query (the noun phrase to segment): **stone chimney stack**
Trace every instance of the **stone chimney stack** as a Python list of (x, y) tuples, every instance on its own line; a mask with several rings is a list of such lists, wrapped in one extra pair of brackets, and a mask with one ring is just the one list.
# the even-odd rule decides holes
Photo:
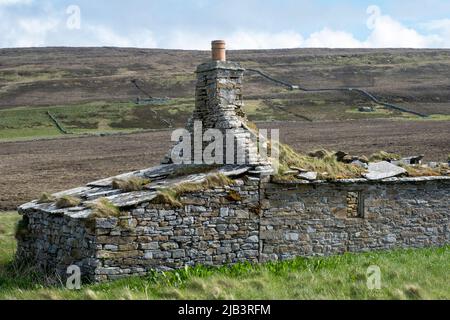
[[(244, 105), (242, 88), (245, 69), (239, 63), (226, 61), (225, 41), (220, 40), (212, 41), (212, 61), (199, 65), (196, 71), (197, 77), (195, 100), (195, 109), (192, 116), (187, 125), (186, 129), (193, 134), (195, 131), (195, 123), (201, 123), (203, 134), (210, 129), (217, 129), (221, 131), (224, 137), (223, 146), (223, 150), (224, 164), (233, 164), (226, 159), (227, 151), (231, 151), (229, 138), (231, 134), (234, 136), (234, 156), (235, 164), (243, 164), (259, 166), (267, 165), (267, 161), (262, 161), (258, 154), (258, 149), (254, 133), (248, 129), (246, 116), (242, 109)], [(211, 143), (209, 142), (203, 142), (203, 149)], [(245, 159), (243, 159), (242, 150), (245, 150)], [(195, 141), (193, 135), (191, 141)], [(194, 147), (191, 154), (194, 155)], [(169, 161), (163, 163), (171, 163), (170, 158)]]

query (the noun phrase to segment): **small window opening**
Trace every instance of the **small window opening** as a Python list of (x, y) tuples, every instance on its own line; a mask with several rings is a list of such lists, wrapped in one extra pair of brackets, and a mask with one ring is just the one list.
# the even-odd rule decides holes
[(350, 218), (364, 218), (364, 200), (362, 192), (358, 191), (354, 192), (348, 192), (347, 197), (347, 216)]

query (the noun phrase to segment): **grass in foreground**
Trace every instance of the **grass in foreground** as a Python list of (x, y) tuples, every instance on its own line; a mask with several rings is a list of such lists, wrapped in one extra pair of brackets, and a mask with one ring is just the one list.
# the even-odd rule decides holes
[[(58, 285), (49, 286), (40, 275), (32, 270), (19, 270), (12, 267), (14, 247), (13, 229), (19, 218), (15, 213), (0, 214), (1, 229), (0, 242), (1, 253), (0, 260), (0, 299), (450, 299), (450, 285), (447, 276), (450, 265), (450, 247), (413, 250), (397, 250), (389, 252), (378, 252), (359, 254), (347, 254), (340, 256), (325, 258), (297, 259), (289, 261), (259, 265), (241, 264), (230, 267), (212, 268), (203, 267), (189, 268), (175, 272), (153, 273), (141, 278), (136, 277), (109, 283), (82, 286), (81, 291), (69, 291)], [(370, 265), (378, 265), (381, 270), (381, 290), (368, 290), (366, 283), (366, 271)]]

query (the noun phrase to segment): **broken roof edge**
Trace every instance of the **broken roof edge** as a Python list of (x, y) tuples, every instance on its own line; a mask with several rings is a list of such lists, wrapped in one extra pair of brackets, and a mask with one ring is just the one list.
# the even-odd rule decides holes
[[(85, 200), (82, 204), (75, 207), (67, 208), (57, 208), (56, 203), (40, 203), (36, 200), (29, 202), (18, 207), (19, 214), (27, 214), (38, 213), (66, 216), (73, 219), (89, 219), (95, 211), (90, 206), (102, 198), (106, 198), (114, 205), (121, 209), (135, 207), (150, 202), (158, 196), (158, 190), (141, 190), (143, 191), (124, 192), (112, 195), (108, 197), (101, 197), (91, 200)], [(432, 176), (428, 177), (412, 177), (390, 178), (379, 180), (370, 180), (362, 178), (356, 179), (344, 179), (329, 181), (322, 180), (308, 181), (271, 181), (271, 183), (281, 185), (289, 185), (293, 186), (300, 185), (328, 185), (375, 184), (419, 183), (433, 182), (438, 181), (450, 181), (450, 176)], [(79, 192), (86, 191), (91, 188), (81, 187), (54, 194), (55, 195), (75, 195)], [(183, 183), (182, 180), (160, 188), (163, 189), (174, 187), (178, 184)], [(204, 174), (202, 178), (206, 178), (210, 174)], [(185, 177), (199, 176), (198, 174)], [(201, 182), (200, 179), (195, 182)]]
[[(92, 207), (100, 199), (106, 199), (113, 205), (120, 209), (134, 207), (150, 202), (157, 197), (159, 191), (172, 188), (184, 183), (202, 183), (210, 176), (221, 174), (228, 177), (238, 177), (247, 173), (251, 175), (250, 170), (254, 168), (253, 166), (242, 165), (208, 166), (212, 170), (204, 172), (177, 176), (170, 178), (166, 178), (178, 168), (186, 169), (184, 165), (161, 165), (142, 170), (130, 172), (89, 183), (85, 186), (75, 188), (52, 194), (55, 199), (55, 201), (40, 204), (39, 200), (34, 200), (18, 207), (19, 214), (42, 213), (68, 216), (72, 218), (88, 219), (93, 213)], [(125, 179), (135, 177), (147, 177), (149, 176), (162, 179), (146, 185), (143, 190), (127, 192), (122, 190), (112, 188), (112, 182), (116, 179)], [(80, 198), (83, 202), (76, 207), (64, 208), (58, 208), (55, 202), (59, 198), (66, 196)], [(193, 165), (192, 167), (201, 167)]]

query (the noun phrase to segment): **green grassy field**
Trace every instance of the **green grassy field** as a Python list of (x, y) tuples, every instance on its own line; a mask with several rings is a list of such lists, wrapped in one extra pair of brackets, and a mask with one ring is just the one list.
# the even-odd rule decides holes
[[(66, 131), (73, 135), (109, 133), (130, 132), (145, 130), (155, 130), (184, 127), (194, 108), (194, 100), (186, 98), (171, 99), (167, 104), (157, 105), (137, 105), (132, 102), (109, 102), (101, 101), (81, 104), (43, 107), (20, 107), (0, 110), (0, 141), (20, 140), (63, 136), (46, 113), (50, 112), (57, 119)], [(255, 122), (264, 121), (312, 121), (362, 119), (390, 118), (406, 120), (421, 120), (425, 121), (442, 120), (450, 120), (450, 115), (433, 115), (426, 119), (377, 107), (375, 112), (371, 113), (358, 112), (357, 107), (343, 103), (337, 104), (332, 108), (313, 97), (309, 100), (296, 100), (287, 93), (282, 98), (267, 100), (258, 99), (246, 101), (244, 109), (250, 120)]]
[(178, 99), (165, 105), (151, 106), (137, 105), (131, 102), (125, 103), (96, 102), (83, 104), (62, 106), (40, 107), (24, 107), (0, 110), (0, 140), (13, 140), (31, 138), (41, 138), (59, 136), (63, 135), (56, 127), (47, 114), (47, 111), (51, 113), (69, 133), (76, 134), (126, 132), (150, 129), (161, 129), (169, 127), (163, 120), (168, 119), (175, 126), (184, 126), (186, 120), (192, 111), (194, 102), (187, 99)]
[[(104, 284), (84, 285), (80, 291), (65, 290), (62, 284), (52, 284), (38, 273), (29, 268), (19, 268), (12, 263), (15, 247), (14, 234), (14, 226), (20, 218), (16, 213), (2, 213), (0, 219), (0, 299), (450, 299), (450, 284), (448, 280), (448, 271), (450, 267), (450, 247), (413, 250), (402, 250), (357, 254), (347, 254), (335, 257), (306, 259), (300, 258), (290, 261), (271, 263), (257, 266), (246, 264), (217, 268), (196, 267), (174, 272), (154, 273), (142, 278), (131, 278)], [(381, 290), (369, 290), (367, 286), (366, 271), (370, 265), (378, 265), (381, 270)]]

